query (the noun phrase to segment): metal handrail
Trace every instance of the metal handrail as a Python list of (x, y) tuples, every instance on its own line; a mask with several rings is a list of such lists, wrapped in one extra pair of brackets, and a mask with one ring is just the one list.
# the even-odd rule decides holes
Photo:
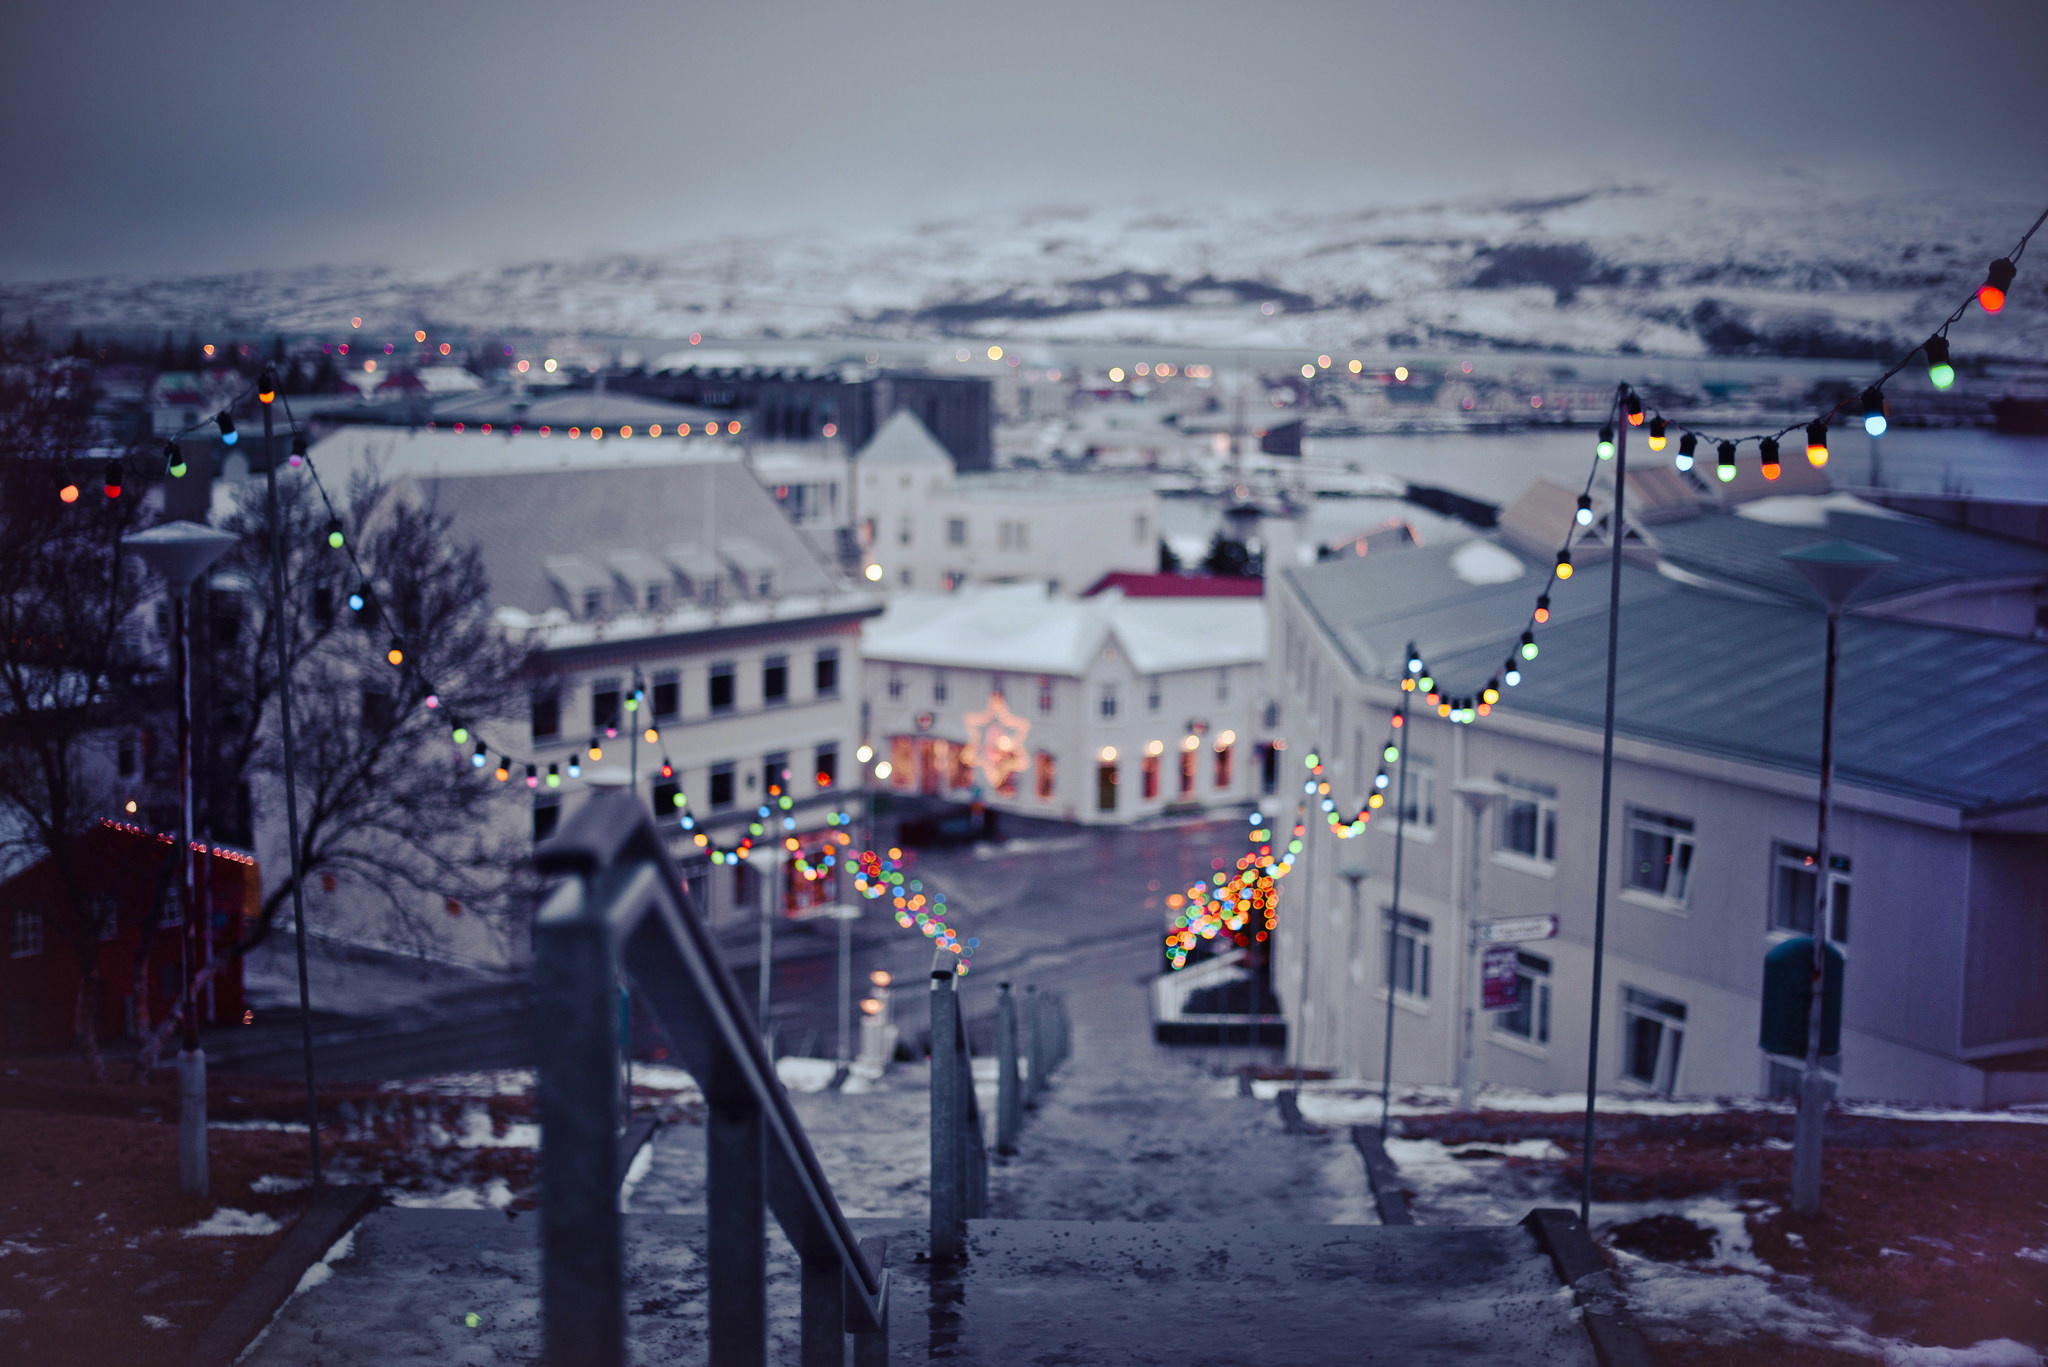
[(767, 1356), (765, 1202), (801, 1260), (801, 1340), (804, 1365), (844, 1362), (844, 1334), (854, 1333), (857, 1363), (885, 1361), (889, 1280), (880, 1241), (856, 1239), (788, 1100), (748, 1008), (694, 906), (649, 814), (630, 792), (595, 795), (534, 857), (540, 872), (563, 879), (545, 899), (534, 922), (535, 1008), (540, 1062), (542, 1307), (544, 1353), (550, 1367), (617, 1367), (625, 1362), (624, 1265), (618, 1204), (618, 977), (625, 973), (706, 1096), (708, 1288), (711, 1361), (722, 1364), (765, 1364)]
[[(972, 1072), (971, 1051), (959, 1002), (955, 961), (944, 948), (937, 952), (932, 972), (930, 1241), (934, 1259), (958, 1258), (964, 1246), (964, 1221), (985, 1217), (987, 1210), (988, 1155)], [(1022, 1012), (1026, 1070), (1020, 1086), (1017, 1011), (1009, 982), (1002, 982), (997, 1003), (997, 1092), (995, 1148), (1000, 1154), (1014, 1154), (1024, 1107), (1035, 1106), (1052, 1070), (1069, 1055), (1070, 1025), (1062, 999), (1028, 986)]]

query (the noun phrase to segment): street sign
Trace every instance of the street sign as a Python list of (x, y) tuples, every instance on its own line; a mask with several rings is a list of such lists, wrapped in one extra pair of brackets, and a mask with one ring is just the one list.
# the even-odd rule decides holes
[(1555, 938), (1558, 930), (1558, 918), (1552, 914), (1507, 919), (1476, 925), (1478, 941), (1483, 944), (1497, 944)]
[(1518, 950), (1511, 943), (1486, 946), (1482, 958), (1483, 1008), (1489, 1011), (1515, 1009), (1519, 1004)]

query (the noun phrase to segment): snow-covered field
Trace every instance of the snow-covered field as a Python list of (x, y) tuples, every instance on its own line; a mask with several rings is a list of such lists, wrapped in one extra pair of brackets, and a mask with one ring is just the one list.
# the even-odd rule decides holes
[[(1015, 344), (1145, 341), (1193, 347), (1524, 349), (1665, 355), (1873, 355), (1916, 340), (1972, 288), (2040, 208), (1992, 191), (1971, 202), (1844, 193), (1821, 181), (1781, 178), (1710, 198), (1695, 190), (1647, 186), (1601, 187), (1538, 200), (1475, 199), (1427, 206), (1315, 212), (1247, 206), (1137, 212), (1109, 207), (973, 217), (850, 236), (793, 231), (682, 244), (667, 253), (413, 272), (350, 265), (170, 279), (103, 277), (0, 286), (0, 309), (44, 327), (215, 328), (246, 334), (340, 332), (358, 315), (367, 329), (664, 339), (698, 331), (722, 339), (998, 337)], [(1969, 354), (2039, 357), (2048, 343), (2048, 303), (2024, 269), (2003, 319), (1957, 339)]]

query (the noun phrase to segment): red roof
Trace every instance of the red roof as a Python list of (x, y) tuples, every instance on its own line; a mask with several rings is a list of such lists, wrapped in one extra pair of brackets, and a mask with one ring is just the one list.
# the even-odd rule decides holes
[(1082, 596), (1093, 596), (1111, 589), (1119, 589), (1126, 598), (1198, 597), (1260, 597), (1263, 592), (1263, 582), (1259, 578), (1169, 573), (1110, 572), (1088, 589)]

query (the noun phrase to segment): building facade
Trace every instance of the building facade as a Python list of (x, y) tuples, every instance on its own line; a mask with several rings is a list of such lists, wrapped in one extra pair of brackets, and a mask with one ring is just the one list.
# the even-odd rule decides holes
[(1038, 585), (1014, 585), (939, 594), (902, 593), (865, 629), (866, 691), (874, 743), (890, 770), (882, 779), (894, 789), (982, 802), (1003, 811), (1088, 824), (1111, 824), (1246, 803), (1259, 792), (1255, 725), (1263, 694), (1264, 608), (1256, 598), (1127, 600), (1114, 592), (1083, 600), (1056, 597)]
[[(1377, 1077), (1391, 977), (1396, 1080), (1458, 1082), (1469, 1009), (1477, 1080), (1565, 1091), (1586, 1086), (1596, 888), (1606, 881), (1606, 953), (1599, 1017), (1599, 1087), (1649, 1093), (1788, 1094), (1801, 1066), (1758, 1047), (1764, 954), (1811, 928), (1820, 878), (1835, 888), (1829, 936), (1847, 958), (1842, 1052), (1830, 1063), (1846, 1096), (1980, 1106), (2048, 1098), (2048, 1009), (2037, 987), (2048, 975), (2048, 757), (2037, 715), (2048, 684), (2048, 650), (2037, 642), (1853, 613), (1844, 623), (1835, 802), (1826, 875), (1815, 863), (1822, 622), (1818, 610), (1625, 567), (1610, 850), (1603, 869), (1598, 850), (1608, 566), (1582, 553), (1582, 575), (1549, 588), (1550, 617), (1520, 686), (1475, 724), (1454, 724), (1398, 686), (1411, 641), (1451, 692), (1472, 693), (1503, 674), (1545, 566), (1461, 576), (1455, 547), (1432, 547), (1287, 572), (1273, 594), (1275, 684), (1289, 737), (1324, 754), (1341, 812), (1354, 814), (1384, 766), (1388, 803), (1350, 840), (1313, 818), (1301, 879), (1284, 898), (1273, 974), (1307, 1062)], [(1557, 935), (1513, 944), (1514, 1008), (1481, 1010), (1475, 926), (1554, 916)], [(1379, 757), (1393, 737), (1406, 752), (1406, 813), (1398, 910), (1392, 884), (1400, 770)], [(1954, 689), (1960, 677), (1997, 678), (1996, 696), (2021, 699), (2017, 713), (1961, 706)], [(1406, 698), (1407, 726), (1388, 724)]]

